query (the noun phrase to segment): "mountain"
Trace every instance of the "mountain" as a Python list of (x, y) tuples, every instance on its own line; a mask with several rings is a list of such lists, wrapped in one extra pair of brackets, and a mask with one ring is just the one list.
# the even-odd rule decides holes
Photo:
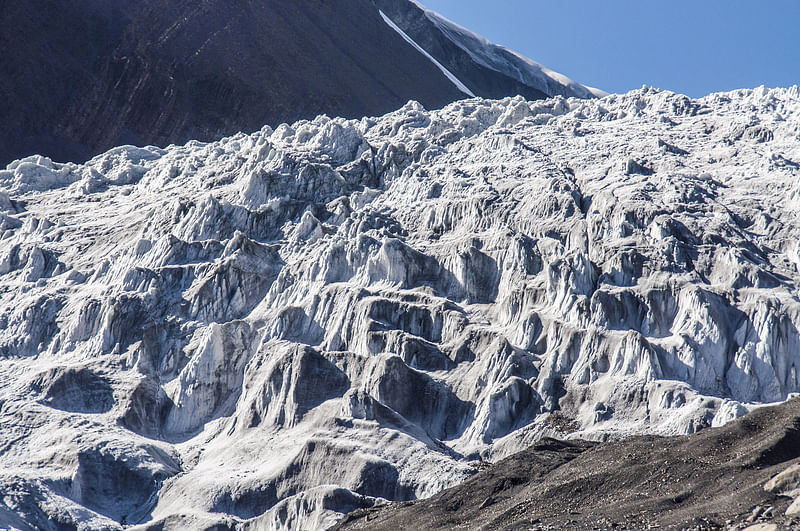
[(601, 97), (606, 95), (604, 91), (580, 85), (567, 77), (551, 70), (509, 49), (491, 43), (484, 38), (464, 28), (425, 8), (416, 1), (372, 0), (383, 14), (400, 27), (404, 33), (445, 67), (466, 85), (469, 91), (486, 98), (499, 98), (521, 94), (531, 99), (538, 99), (540, 93), (555, 96), (586, 98)]
[(785, 400), (800, 390), (800, 124), (800, 88), (736, 91), (696, 99), (648, 88), (600, 99), (468, 99), (429, 112), (414, 102), (379, 118), (317, 118), (206, 143), (160, 148), (118, 147), (79, 166), (31, 156), (0, 172), (0, 496), (0, 525), (25, 529), (116, 529), (135, 523), (147, 529), (227, 528), (324, 529), (351, 511), (384, 502), (426, 498), (466, 480), (487, 462), (496, 462), (549, 437), (603, 441), (638, 435), (682, 435), (724, 425), (762, 404)]
[[(119, 144), (156, 145), (215, 140), (223, 136), (324, 114), (354, 118), (393, 111), (413, 99), (432, 109), (472, 94), (487, 97), (522, 95), (535, 100), (557, 94), (589, 97), (587, 90), (565, 78), (541, 76), (539, 66), (520, 58), (506, 66), (481, 59), (490, 45), (456, 36), (434, 15), (405, 0), (375, 3), (371, 0), (167, 0), (87, 0), (75, 3), (34, 0), (5, 3), (0, 13), (0, 120), (5, 125), (0, 140), (0, 166), (33, 153), (64, 161), (82, 161)], [(460, 83), (448, 68), (463, 76), (469, 88)], [(412, 40), (401, 28), (407, 28), (423, 47)]]
[(726, 426), (676, 438), (637, 437), (613, 443), (597, 444), (544, 439), (532, 447), (486, 468), (462, 484), (426, 500), (359, 510), (348, 516), (335, 530), (459, 529), (530, 530), (591, 529), (666, 529), (775, 531), (800, 528), (800, 501), (796, 502), (800, 480), (800, 400), (796, 399), (779, 406), (760, 409)]

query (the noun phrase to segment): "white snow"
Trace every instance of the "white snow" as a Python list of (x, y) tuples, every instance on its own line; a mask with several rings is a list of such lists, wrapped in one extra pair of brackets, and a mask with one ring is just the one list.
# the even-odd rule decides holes
[(475, 94), (460, 80), (451, 72), (425, 50), (412, 39), (387, 16), (381, 11), (379, 12), (384, 21), (405, 40), (434, 64), (461, 92), (471, 97), (475, 97)]
[[(800, 174), (800, 92), (795, 88), (717, 93), (701, 100), (647, 88), (601, 99), (466, 100), (430, 113), (414, 102), (384, 117), (351, 120), (320, 118), (207, 143), (160, 148), (119, 147), (80, 166), (31, 157), (0, 172), (0, 527), (50, 529), (53, 520), (87, 529), (112, 529), (150, 522), (168, 529), (206, 528), (218, 524), (242, 528), (323, 529), (351, 510), (386, 500), (429, 496), (470, 476), (477, 458), (496, 460), (544, 436), (610, 438), (643, 433), (681, 434), (723, 424), (762, 404), (779, 401), (800, 390), (800, 273), (798, 269)], [(577, 430), (566, 434), (550, 416), (557, 410)]]

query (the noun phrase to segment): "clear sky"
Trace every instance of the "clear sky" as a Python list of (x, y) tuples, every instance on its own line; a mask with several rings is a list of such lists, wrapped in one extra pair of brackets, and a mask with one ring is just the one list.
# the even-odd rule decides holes
[(646, 85), (674, 91), (697, 97), (713, 92), (766, 85), (770, 87), (800, 84), (800, 0), (498, 0), (419, 0), (423, 5), (499, 44), (504, 45), (579, 82), (611, 92), (623, 92)]

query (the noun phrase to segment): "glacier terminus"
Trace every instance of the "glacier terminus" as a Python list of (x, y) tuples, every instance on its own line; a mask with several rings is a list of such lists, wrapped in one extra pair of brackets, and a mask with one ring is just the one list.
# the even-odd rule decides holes
[(739, 90), (697, 99), (645, 87), (637, 91), (595, 99), (466, 99), (431, 112), (414, 102), (381, 117), (348, 120), (323, 116), (211, 142), (158, 147), (117, 147), (82, 164), (61, 164), (40, 156), (14, 161), (0, 175), (0, 524), (21, 529), (179, 529), (198, 528), (267, 529), (328, 528), (349, 512), (385, 501), (424, 498), (464, 481), (481, 466), (528, 447), (545, 436), (603, 441), (638, 434), (686, 434), (725, 424), (762, 405), (786, 400), (800, 389), (800, 88)]

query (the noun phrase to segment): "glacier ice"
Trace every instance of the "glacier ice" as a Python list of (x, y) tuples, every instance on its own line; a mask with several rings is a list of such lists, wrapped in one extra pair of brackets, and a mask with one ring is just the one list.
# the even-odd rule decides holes
[(0, 460), (1, 524), (26, 529), (56, 529), (60, 524), (108, 530), (134, 524), (161, 529), (219, 525), (241, 529), (326, 528), (345, 512), (382, 502), (429, 496), (472, 475), (478, 461), (500, 459), (545, 435), (606, 439), (641, 433), (680, 434), (723, 424), (764, 403), (779, 401), (800, 390), (800, 92), (797, 88), (736, 91), (697, 99), (647, 88), (594, 100), (466, 100), (430, 113), (414, 102), (384, 117), (345, 120), (323, 117), (210, 142), (160, 148), (119, 147), (80, 166), (32, 156), (0, 170)]

